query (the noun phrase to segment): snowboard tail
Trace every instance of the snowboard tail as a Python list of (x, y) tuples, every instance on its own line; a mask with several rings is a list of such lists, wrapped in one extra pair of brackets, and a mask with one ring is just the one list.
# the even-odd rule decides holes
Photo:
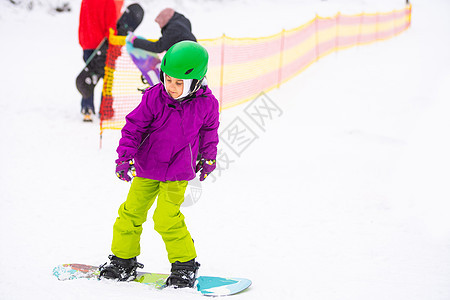
[[(202, 295), (209, 296), (227, 296), (242, 292), (248, 288), (252, 283), (250, 280), (242, 278), (229, 278), (206, 276), (201, 276), (197, 278), (195, 287)], [(60, 280), (89, 279), (96, 279), (97, 281), (100, 272), (99, 267), (90, 265), (80, 264), (64, 264), (56, 266), (53, 270), (53, 275)], [(169, 275), (169, 274), (142, 272), (138, 272), (138, 276), (134, 281), (150, 286), (152, 288), (160, 290), (166, 288), (165, 282)]]
[(126, 36), (130, 31), (133, 32), (139, 26), (143, 19), (144, 15), (144, 10), (139, 4), (135, 3), (128, 6), (118, 21), (116, 26), (117, 30), (117, 34), (120, 36)]

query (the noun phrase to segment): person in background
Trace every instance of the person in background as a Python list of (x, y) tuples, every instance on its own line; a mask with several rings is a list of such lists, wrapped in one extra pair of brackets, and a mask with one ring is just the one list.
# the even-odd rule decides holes
[[(105, 37), (107, 38), (109, 34), (109, 28), (115, 28), (118, 17), (118, 12), (123, 4), (123, 1), (109, 0), (82, 0), (80, 12), (78, 36), (79, 38), (79, 43), (83, 50), (83, 58), (85, 63), (97, 47)], [(84, 121), (92, 121), (92, 115), (95, 114), (94, 103), (94, 94), (87, 98), (82, 98), (81, 105), (81, 112), (84, 116)]]
[(193, 35), (190, 21), (183, 15), (175, 11), (171, 8), (166, 8), (159, 13), (155, 20), (161, 28), (161, 36), (158, 41), (154, 42), (138, 37), (131, 33), (127, 36), (127, 42), (131, 43), (133, 47), (156, 53), (161, 53), (168, 50), (171, 47), (178, 42), (187, 40), (197, 42), (197, 38)]

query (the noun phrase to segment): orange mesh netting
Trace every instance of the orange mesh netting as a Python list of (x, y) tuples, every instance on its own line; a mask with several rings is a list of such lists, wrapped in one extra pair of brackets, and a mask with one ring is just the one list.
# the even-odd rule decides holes
[[(404, 9), (384, 13), (349, 15), (337, 14), (333, 17), (325, 18), (318, 16), (309, 22), (297, 28), (290, 30), (285, 30), (273, 36), (254, 38), (233, 38), (225, 36), (213, 39), (202, 39), (198, 41), (208, 50), (210, 57), (207, 76), (208, 84), (220, 103), (221, 110), (240, 104), (253, 99), (263, 91), (267, 92), (297, 75), (320, 58), (336, 51), (354, 46), (391, 38), (409, 28), (411, 20), (411, 5), (407, 5)], [(125, 37), (114, 36), (113, 31), (109, 39), (110, 45), (107, 55), (101, 109), (101, 132), (105, 129), (121, 129), (125, 122), (125, 117), (141, 100), (141, 92), (137, 89), (145, 87), (141, 80), (141, 74), (125, 50)]]

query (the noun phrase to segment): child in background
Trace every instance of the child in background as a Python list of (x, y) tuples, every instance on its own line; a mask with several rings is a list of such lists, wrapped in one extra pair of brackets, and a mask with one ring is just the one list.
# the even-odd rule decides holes
[[(122, 137), (119, 142), (116, 174), (122, 180), (131, 181), (130, 173), (135, 169), (136, 176), (132, 181), (129, 193), (125, 202), (119, 207), (119, 215), (113, 227), (112, 253), (109, 264), (105, 264), (100, 267), (100, 278), (117, 279), (121, 281), (133, 280), (137, 275), (136, 269), (144, 267), (135, 259), (140, 253), (140, 238), (142, 231), (142, 225), (146, 220), (148, 211), (158, 197), (157, 204), (153, 217), (155, 230), (162, 236), (172, 268), (166, 284), (178, 288), (194, 286), (199, 263), (194, 260), (197, 256), (192, 238), (186, 227), (183, 215), (180, 211), (188, 181), (194, 179), (198, 171), (202, 182), (216, 167), (215, 161), (217, 153), (219, 118), (219, 103), (205, 83), (209, 53), (200, 45), (191, 41), (182, 41), (171, 47), (164, 56), (161, 65), (161, 82), (145, 91), (141, 103), (126, 118), (126, 124), (122, 130)], [(198, 152), (202, 158), (196, 164)]]

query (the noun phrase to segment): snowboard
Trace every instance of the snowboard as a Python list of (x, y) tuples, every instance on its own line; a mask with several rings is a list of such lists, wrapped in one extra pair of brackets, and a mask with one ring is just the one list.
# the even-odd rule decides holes
[[(126, 45), (126, 49), (130, 56), (132, 60), (142, 74), (144, 84), (148, 84), (150, 87), (160, 82), (160, 67), (161, 61), (158, 54), (140, 49), (134, 47), (131, 43), (127, 41)], [(142, 38), (141, 36), (137, 38)]]
[[(198, 277), (194, 288), (201, 294), (207, 296), (227, 296), (239, 293), (247, 289), (252, 283), (249, 279), (239, 278), (229, 278), (205, 276)], [(98, 279), (99, 272), (99, 267), (90, 265), (80, 264), (63, 264), (56, 266), (53, 270), (53, 275), (59, 279), (57, 280), (70, 280), (83, 278), (88, 279)], [(155, 289), (161, 290), (166, 288), (165, 282), (169, 275), (169, 274), (142, 272), (138, 272), (138, 277), (133, 281), (148, 285)]]
[[(104, 75), (104, 70), (106, 59), (106, 55), (108, 48), (108, 41), (105, 37), (96, 49), (95, 49), (93, 53), (88, 59), (85, 66), (76, 79), (76, 85), (83, 98), (87, 98), (91, 96), (97, 83)], [(128, 6), (116, 23), (117, 35), (122, 36), (126, 36), (129, 31), (134, 31), (139, 26), (143, 19), (144, 13), (143, 8), (138, 4), (135, 3)]]

